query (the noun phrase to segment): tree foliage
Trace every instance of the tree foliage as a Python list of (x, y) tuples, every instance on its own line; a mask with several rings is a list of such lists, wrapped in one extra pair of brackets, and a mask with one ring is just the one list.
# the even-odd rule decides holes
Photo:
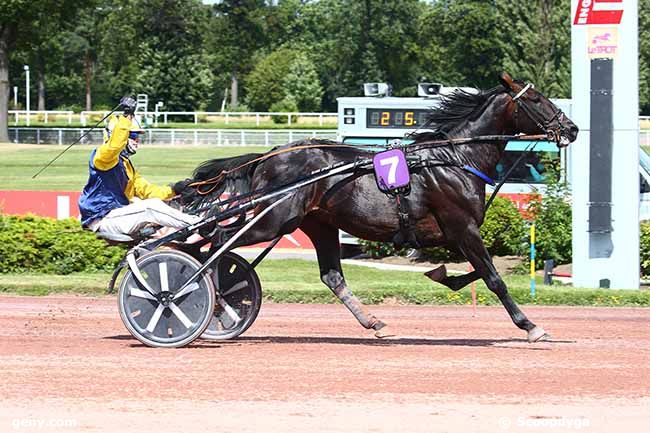
[(570, 97), (571, 89), (570, 77), (571, 57), (570, 22), (570, 0), (532, 0), (525, 2), (514, 2), (507, 0), (496, 0), (499, 21), (509, 23), (509, 25), (496, 27), (503, 64), (503, 68), (513, 76), (533, 82), (538, 88), (542, 89), (547, 97)]
[(247, 102), (248, 106), (257, 111), (268, 111), (270, 107), (284, 101), (280, 106), (287, 108), (295, 106), (295, 110), (306, 111), (315, 111), (319, 109), (323, 91), (313, 62), (299, 49), (285, 47), (277, 50), (262, 58), (246, 79), (248, 93)]
[[(395, 96), (414, 96), (416, 83), (424, 79), (450, 85), (493, 87), (498, 73), (506, 69), (512, 76), (531, 81), (550, 97), (570, 97), (570, 0), (532, 0), (527, 2), (468, 0), (317, 0), (224, 0), (208, 5), (199, 0), (91, 0), (77, 3), (71, 0), (5, 0), (0, 3), (0, 124), (5, 123), (10, 84), (23, 83), (23, 64), (30, 64), (34, 84), (41, 82), (40, 91), (32, 85), (32, 101), (41, 93), (45, 108), (99, 108), (112, 107), (122, 94), (146, 92), (152, 101), (162, 100), (169, 110), (218, 109), (226, 95), (231, 97), (231, 109), (240, 100), (248, 101), (253, 109), (267, 109), (274, 104), (306, 110), (335, 110), (337, 97), (360, 95), (364, 81), (385, 81), (392, 84)], [(650, 109), (650, 0), (639, 0), (640, 105), (645, 113)], [(0, 126), (0, 140), (5, 130)]]

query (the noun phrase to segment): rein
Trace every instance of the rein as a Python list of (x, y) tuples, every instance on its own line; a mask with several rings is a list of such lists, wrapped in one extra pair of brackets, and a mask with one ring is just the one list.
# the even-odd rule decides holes
[[(202, 181), (193, 182), (187, 186), (196, 187), (198, 195), (205, 195), (210, 194), (225, 177), (229, 174), (256, 163), (278, 155), (299, 150), (317, 148), (329, 148), (333, 147), (344, 148), (352, 148), (357, 149), (361, 147), (357, 145), (333, 144), (321, 145), (303, 145), (275, 151), (268, 153), (240, 165), (229, 170), (223, 170), (219, 175)], [(203, 185), (212, 185), (212, 187), (205, 191), (201, 191), (199, 187)]]
[[(229, 170), (224, 170), (217, 176), (201, 181), (193, 182), (188, 186), (195, 187), (199, 195), (209, 195), (220, 184), (227, 175), (240, 170), (251, 165), (278, 155), (304, 149), (332, 148), (365, 149), (373, 149), (382, 146), (378, 145), (357, 145), (335, 144), (316, 144), (314, 145), (303, 145), (275, 151), (268, 153), (240, 165)], [(550, 139), (549, 135), (539, 134), (535, 135), (490, 135), (462, 138), (456, 138), (424, 141), (424, 142), (408, 144), (402, 147), (415, 151), (424, 149), (462, 145), (480, 141), (545, 141)], [(206, 190), (200, 190), (202, 185), (212, 185)]]

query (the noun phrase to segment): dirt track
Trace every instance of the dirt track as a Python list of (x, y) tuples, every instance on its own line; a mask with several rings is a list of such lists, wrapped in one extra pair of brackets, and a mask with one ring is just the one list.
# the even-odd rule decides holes
[(127, 335), (119, 319), (114, 298), (50, 297), (0, 297), (0, 432), (18, 431), (203, 432), (433, 432), (441, 431), (514, 432), (583, 431), (594, 432), (647, 432), (650, 414), (650, 309), (562, 308), (525, 308), (530, 318), (550, 331), (555, 341), (529, 345), (500, 308), (480, 308), (477, 318), (472, 318), (470, 307), (373, 306), (371, 310), (402, 335), (393, 341), (378, 341), (360, 327), (341, 305), (265, 305), (256, 323), (241, 340), (222, 343), (197, 342), (185, 349), (148, 349)]

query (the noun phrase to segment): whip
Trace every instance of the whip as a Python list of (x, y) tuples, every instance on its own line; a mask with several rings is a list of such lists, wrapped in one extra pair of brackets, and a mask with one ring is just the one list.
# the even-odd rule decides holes
[(50, 166), (59, 158), (73, 146), (78, 143), (86, 136), (92, 131), (96, 128), (123, 105), (121, 101), (117, 106), (116, 106), (106, 115), (98, 122), (76, 140), (71, 144), (69, 145), (61, 152), (54, 158), (50, 161), (36, 173), (32, 177), (33, 180), (46, 169)]

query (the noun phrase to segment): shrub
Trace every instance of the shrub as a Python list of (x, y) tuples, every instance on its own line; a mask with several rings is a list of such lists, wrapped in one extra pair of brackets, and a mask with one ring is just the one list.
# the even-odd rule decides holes
[(507, 255), (520, 255), (525, 251), (526, 231), (526, 225), (521, 215), (513, 202), (506, 198), (500, 197), (496, 197), (487, 212), (482, 226), (480, 230), (485, 246), (491, 254), (500, 256)]
[(420, 254), (419, 258), (425, 260), (436, 262), (455, 262), (465, 260), (458, 252), (452, 252), (442, 247), (432, 247), (430, 248), (424, 248), (420, 250)]
[(640, 226), (640, 261), (641, 273), (644, 275), (650, 275), (650, 221), (648, 222), (642, 222)]
[(359, 244), (363, 252), (367, 254), (372, 258), (380, 258), (392, 256), (399, 255), (401, 254), (401, 250), (396, 249), (392, 243), (388, 242), (383, 242), (371, 241), (359, 239)]
[(535, 262), (538, 268), (543, 267), (544, 260), (553, 259), (556, 264), (570, 263), (572, 258), (572, 211), (570, 201), (570, 194), (567, 184), (552, 172), (553, 168), (551, 164), (547, 164), (552, 173), (547, 178), (546, 190), (543, 197), (536, 196), (531, 200), (529, 210), (534, 217), (536, 228), (536, 256), (540, 259)]
[[(298, 107), (295, 101), (292, 97), (286, 97), (280, 101), (273, 104), (270, 108), (270, 112), (299, 112)], [(284, 124), (288, 123), (288, 115), (271, 115), (272, 119), (274, 123), (279, 124)], [(292, 123), (295, 123), (298, 117), (294, 115), (291, 118)]]
[(0, 273), (41, 272), (45, 273), (66, 274), (73, 272), (90, 271), (109, 271), (113, 269), (124, 255), (124, 250), (119, 247), (109, 247), (90, 232), (83, 230), (76, 219), (57, 220), (28, 215), (23, 217), (0, 215)]

